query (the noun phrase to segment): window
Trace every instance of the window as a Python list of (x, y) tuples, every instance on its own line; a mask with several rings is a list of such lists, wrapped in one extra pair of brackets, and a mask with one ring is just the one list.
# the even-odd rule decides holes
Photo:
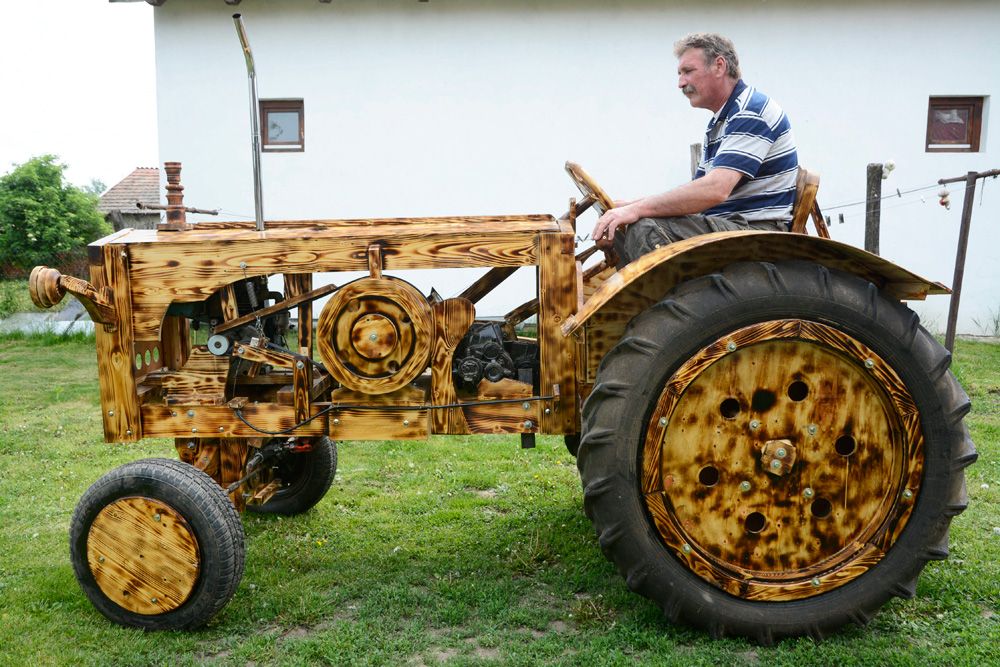
[(262, 144), (262, 150), (266, 152), (299, 152), (304, 151), (304, 105), (302, 99), (272, 99), (260, 101)]
[(930, 97), (928, 111), (926, 146), (926, 152), (978, 152), (980, 148), (984, 102), (986, 98), (980, 97)]

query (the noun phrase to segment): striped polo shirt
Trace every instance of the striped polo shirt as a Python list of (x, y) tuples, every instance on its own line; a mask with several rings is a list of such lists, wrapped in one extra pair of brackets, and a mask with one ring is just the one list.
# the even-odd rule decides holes
[(795, 198), (798, 163), (795, 143), (788, 118), (775, 101), (739, 80), (728, 101), (708, 125), (702, 157), (694, 178), (700, 178), (713, 168), (724, 167), (744, 174), (726, 201), (705, 211), (706, 215), (738, 214), (749, 220), (790, 220)]

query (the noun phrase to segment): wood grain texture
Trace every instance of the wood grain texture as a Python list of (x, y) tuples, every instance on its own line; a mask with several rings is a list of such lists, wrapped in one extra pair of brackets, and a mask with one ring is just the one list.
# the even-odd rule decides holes
[(541, 432), (553, 434), (579, 433), (581, 429), (576, 387), (577, 378), (576, 341), (572, 338), (561, 335), (560, 326), (576, 312), (576, 277), (575, 236), (567, 223), (565, 231), (559, 234), (541, 234), (539, 240), (538, 300), (538, 333), (541, 374), (540, 390), (542, 394), (555, 393), (561, 394), (558, 399), (544, 401), (541, 423)]
[(563, 324), (563, 333), (573, 333), (610, 302), (634, 295), (659, 299), (679, 283), (714, 272), (732, 263), (744, 261), (775, 261), (801, 259), (856, 275), (872, 282), (894, 298), (902, 300), (922, 300), (929, 294), (946, 294), (950, 291), (941, 284), (929, 281), (877, 256), (841, 242), (811, 236), (778, 232), (737, 231), (705, 234), (667, 245), (653, 251), (626, 266), (604, 282), (586, 302), (583, 309)]
[[(458, 400), (452, 373), (454, 352), (475, 319), (475, 307), (470, 300), (463, 298), (452, 298), (432, 305), (434, 319), (435, 335), (431, 367), (431, 400), (434, 405), (453, 404)], [(457, 408), (433, 410), (432, 418), (433, 432), (439, 434), (468, 434), (469, 430), (462, 412)]]
[[(312, 357), (314, 335), (313, 326), (313, 310), (311, 300), (305, 300), (299, 303), (297, 315), (298, 329), (298, 346), (300, 354), (308, 357)], [(294, 303), (297, 298), (308, 293), (313, 290), (313, 274), (295, 274), (285, 273), (284, 277), (285, 297), (286, 302)]]
[(109, 442), (136, 441), (143, 437), (133, 353), (134, 336), (130, 294), (130, 270), (129, 257), (125, 248), (115, 245), (99, 246), (100, 262), (91, 266), (91, 282), (99, 292), (105, 288), (112, 290), (114, 307), (117, 314), (117, 322), (115, 326), (108, 325), (95, 327), (100, 392), (105, 440)]
[[(923, 438), (915, 405), (895, 371), (860, 342), (824, 324), (798, 320), (777, 320), (747, 327), (720, 339), (686, 361), (668, 380), (647, 427), (640, 482), (650, 513), (663, 540), (697, 575), (737, 596), (762, 600), (793, 600), (820, 594), (847, 583), (875, 565), (903, 531), (913, 507), (903, 490), (918, 494), (923, 465)], [(767, 470), (776, 460), (782, 470)]]
[(166, 404), (183, 405), (195, 402), (200, 404), (221, 405), (225, 400), (226, 383), (229, 371), (229, 358), (212, 355), (205, 346), (198, 346), (191, 349), (188, 360), (182, 368), (162, 375), (161, 383)]
[(98, 586), (109, 599), (129, 611), (143, 615), (163, 614), (179, 607), (187, 600), (197, 583), (200, 570), (200, 557), (198, 545), (192, 530), (181, 514), (162, 501), (134, 496), (120, 499), (104, 507), (91, 525), (87, 540), (87, 562)]
[(161, 343), (164, 367), (176, 371), (183, 367), (190, 355), (191, 349), (190, 322), (186, 318), (175, 316), (165, 316), (161, 330)]
[(806, 223), (813, 209), (813, 205), (816, 200), (820, 179), (819, 174), (808, 170), (800, 166), (797, 177), (796, 188), (796, 197), (792, 213), (791, 233), (807, 234)]
[[(400, 279), (386, 276), (380, 279), (366, 278), (347, 284), (330, 299), (321, 312), (317, 329), (317, 341), (320, 354), (327, 369), (339, 383), (350, 389), (371, 394), (389, 393), (406, 386), (425, 370), (430, 360), (433, 320), (430, 307), (423, 295), (411, 285)], [(360, 339), (378, 344), (387, 342), (385, 325), (391, 330), (391, 343), (383, 350), (358, 344)]]

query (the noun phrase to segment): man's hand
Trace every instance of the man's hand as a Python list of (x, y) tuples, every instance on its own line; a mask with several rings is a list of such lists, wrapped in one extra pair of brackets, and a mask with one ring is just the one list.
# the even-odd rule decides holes
[(599, 218), (592, 233), (592, 237), (598, 247), (607, 248), (612, 246), (614, 236), (618, 228), (633, 223), (640, 217), (631, 205), (627, 205), (608, 210)]

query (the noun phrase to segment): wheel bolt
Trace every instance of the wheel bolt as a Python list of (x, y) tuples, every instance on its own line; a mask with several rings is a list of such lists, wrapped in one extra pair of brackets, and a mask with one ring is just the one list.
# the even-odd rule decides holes
[(686, 543), (682, 545), (682, 551), (686, 554), (687, 554), (691, 553), (692, 549), (690, 545)]
[(869, 358), (865, 360), (864, 364), (866, 368), (870, 369), (874, 367), (875, 363), (873, 359)]
[(810, 487), (806, 487), (803, 492), (803, 495), (807, 498), (812, 498), (814, 494), (814, 490)]
[(727, 344), (727, 351), (732, 352), (734, 352), (737, 348), (736, 342), (730, 341)]
[(819, 578), (818, 577), (814, 577), (811, 581), (812, 586), (817, 587), (819, 587), (821, 582)]
[(910, 489), (906, 489), (903, 493), (903, 497), (907, 499), (911, 499), (913, 497), (913, 493)]
[(667, 424), (667, 420), (665, 417), (661, 417), (659, 420), (659, 425), (662, 426), (666, 426)]
[(812, 436), (816, 435), (818, 431), (818, 427), (814, 424), (810, 424), (807, 428), (807, 432)]
[(755, 419), (750, 421), (750, 428), (754, 430), (758, 429), (760, 426), (760, 421)]
[(748, 481), (743, 481), (739, 486), (740, 490), (745, 493), (746, 492), (750, 491), (751, 487), (751, 483)]
[(161, 515), (158, 513), (157, 513), (153, 515), (153, 517), (154, 521), (159, 522), (161, 519)]

